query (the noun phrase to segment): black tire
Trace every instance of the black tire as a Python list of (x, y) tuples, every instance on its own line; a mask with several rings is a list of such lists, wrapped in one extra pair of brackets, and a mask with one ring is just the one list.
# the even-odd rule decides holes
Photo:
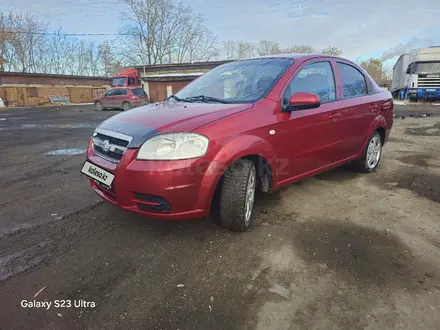
[[(224, 175), (220, 198), (220, 222), (222, 227), (229, 230), (243, 232), (250, 230), (253, 224), (252, 216), (253, 206), (254, 206), (256, 181), (257, 180), (255, 164), (251, 161), (246, 159), (240, 159), (230, 166)], [(250, 214), (246, 212), (247, 210), (246, 204), (248, 188), (252, 186), (252, 179), (253, 181), (253, 196)]]
[(123, 102), (122, 107), (123, 110), (126, 111), (131, 109), (131, 104), (128, 102)]
[[(361, 158), (355, 161), (353, 165), (355, 169), (359, 172), (366, 173), (370, 173), (374, 171), (375, 171), (378, 166), (379, 165), (382, 154), (382, 149), (383, 143), (382, 138), (379, 132), (375, 131), (371, 136), (366, 145)], [(379, 154), (378, 158), (374, 163), (374, 165), (370, 162), (368, 158), (368, 153), (369, 147), (373, 142), (371, 141), (379, 141)]]
[(105, 109), (104, 108), (102, 102), (98, 101), (96, 102), (95, 103), (95, 108), (97, 111), (101, 111)]

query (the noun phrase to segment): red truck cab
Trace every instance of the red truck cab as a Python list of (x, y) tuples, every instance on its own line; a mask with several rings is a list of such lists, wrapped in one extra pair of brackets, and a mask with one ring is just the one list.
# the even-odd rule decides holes
[(141, 80), (138, 73), (137, 69), (133, 68), (124, 68), (124, 69), (113, 77), (112, 76), (111, 88), (115, 88), (126, 87), (133, 88), (142, 87)]

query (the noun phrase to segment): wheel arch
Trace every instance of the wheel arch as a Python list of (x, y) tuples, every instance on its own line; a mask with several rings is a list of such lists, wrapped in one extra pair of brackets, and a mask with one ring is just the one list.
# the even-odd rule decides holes
[(380, 134), (381, 138), (382, 146), (386, 141), (386, 131), (387, 133), (386, 125), (386, 121), (384, 117), (382, 116), (377, 116), (372, 122), (369, 127), (365, 136), (364, 137), (362, 145), (360, 151), (359, 149), (358, 157), (361, 157), (366, 146), (372, 134), (377, 131)]
[(270, 180), (270, 190), (276, 180), (276, 168), (277, 160), (275, 151), (269, 143), (263, 139), (256, 136), (247, 135), (245, 136), (240, 136), (231, 140), (219, 150), (211, 162), (203, 179), (202, 185), (209, 187), (208, 194), (209, 195), (207, 208), (211, 209), (213, 200), (219, 192), (224, 174), (230, 166), (240, 159), (247, 159), (253, 161), (256, 167), (257, 173), (259, 176), (258, 183), (261, 184), (261, 175), (267, 175)]

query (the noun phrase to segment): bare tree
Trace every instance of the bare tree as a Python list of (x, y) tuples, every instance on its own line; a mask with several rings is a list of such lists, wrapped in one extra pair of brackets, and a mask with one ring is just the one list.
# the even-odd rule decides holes
[(343, 52), (342, 49), (339, 48), (334, 46), (329, 46), (322, 50), (322, 54), (324, 54), (338, 56), (342, 55)]
[[(77, 37), (64, 34), (61, 28), (55, 32), (48, 30), (48, 23), (41, 21), (35, 15), (10, 12), (6, 13), (0, 10), (0, 71), (16, 71), (32, 73), (44, 73), (90, 75), (101, 75), (110, 74), (121, 65), (118, 52), (113, 50), (118, 45), (112, 46), (108, 44), (104, 47), (95, 41), (82, 40)], [(106, 49), (105, 55), (101, 54)], [(112, 70), (108, 69), (113, 66)]]
[(40, 70), (41, 62), (43, 58), (44, 46), (44, 35), (42, 35), (47, 29), (47, 23), (39, 21), (34, 15), (28, 14), (18, 14), (10, 12), (7, 14), (2, 14), (2, 34), (6, 36), (2, 42), (2, 53), (3, 61), (9, 62), (9, 69), (24, 72), (36, 72)]
[(109, 41), (105, 41), (101, 43), (100, 43), (98, 47), (99, 47), (99, 52), (101, 68), (100, 72), (105, 76), (111, 76), (115, 74), (119, 71), (121, 65), (120, 64)]
[(383, 63), (378, 59), (377, 59), (372, 58), (367, 60), (360, 63), (360, 66), (363, 67), (374, 80), (379, 83), (383, 80), (384, 80), (386, 76), (383, 67)]
[(312, 53), (314, 52), (314, 48), (312, 46), (308, 45), (294, 45), (292, 46), (282, 50), (283, 53)]
[(229, 60), (238, 58), (236, 57), (237, 49), (237, 44), (235, 41), (231, 40), (228, 40), (223, 42), (223, 47), (226, 57)]
[(7, 62), (7, 53), (8, 43), (10, 40), (11, 35), (8, 30), (7, 20), (7, 16), (2, 12), (0, 12), (0, 72), (5, 71), (5, 69)]
[(75, 53), (76, 43), (76, 39), (62, 34), (62, 29), (60, 28), (55, 35), (51, 36), (48, 42), (49, 50), (46, 56), (48, 56), (50, 62), (49, 64), (49, 68), (47, 69), (50, 73), (61, 74), (71, 73), (71, 71), (74, 66), (75, 58), (71, 54)]
[(192, 8), (180, 2), (176, 3), (171, 0), (119, 0), (128, 6), (128, 11), (123, 13), (123, 17), (133, 23), (123, 28), (122, 33), (124, 34), (122, 43), (125, 47), (124, 56), (129, 62), (137, 62), (142, 61), (147, 64), (155, 64), (199, 60), (211, 59), (216, 52), (214, 46), (216, 37), (205, 27), (203, 17), (195, 14)]
[(255, 55), (255, 48), (252, 44), (248, 42), (241, 41), (237, 43), (237, 53), (238, 59), (242, 59), (251, 57)]
[(257, 51), (256, 47), (251, 43), (243, 41), (237, 41), (230, 40), (223, 42), (223, 47), (226, 54), (227, 59), (243, 59), (253, 57)]
[(392, 80), (393, 74), (393, 67), (388, 65), (387, 66), (383, 66), (383, 77), (381, 77), (385, 80)]
[(280, 47), (278, 42), (269, 40), (260, 40), (257, 50), (258, 55), (261, 56), (281, 53)]

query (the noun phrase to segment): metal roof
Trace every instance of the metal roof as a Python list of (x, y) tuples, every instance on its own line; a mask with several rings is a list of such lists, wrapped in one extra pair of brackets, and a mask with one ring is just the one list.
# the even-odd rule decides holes
[(251, 57), (246, 59), (262, 59), (269, 58), (267, 59), (274, 58), (286, 58), (293, 59), (306, 58), (323, 57), (327, 57), (344, 59), (342, 58), (337, 56), (324, 54), (316, 53), (287, 53), (283, 54), (274, 54), (261, 56)]
[[(222, 64), (233, 61), (231, 60), (225, 60), (221, 61), (210, 61), (204, 62), (182, 63), (160, 64), (149, 65), (145, 65), (145, 69), (147, 72), (150, 71), (157, 71), (161, 69), (175, 69), (188, 68), (201, 69), (205, 68), (208, 69), (213, 68)], [(133, 66), (140, 72), (142, 72), (143, 68), (142, 64), (137, 66)]]
[(202, 75), (206, 73), (207, 72), (195, 72), (193, 73), (169, 73), (159, 74), (147, 75), (143, 77), (144, 79), (153, 78), (157, 78), (176, 77), (197, 77)]

